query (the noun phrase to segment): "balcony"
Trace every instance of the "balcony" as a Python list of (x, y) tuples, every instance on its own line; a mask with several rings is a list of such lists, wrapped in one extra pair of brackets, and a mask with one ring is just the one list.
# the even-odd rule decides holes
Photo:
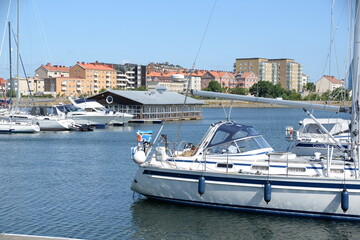
[(62, 91), (66, 91), (67, 88), (66, 87), (62, 87), (61, 89)]
[(122, 87), (124, 87), (128, 84), (124, 83), (117, 83), (117, 86)]
[(77, 87), (77, 91), (81, 91), (83, 89), (81, 87)]
[(94, 82), (97, 82), (98, 80), (98, 78), (94, 78)]
[(63, 86), (66, 86), (66, 81), (64, 81), (60, 84)]

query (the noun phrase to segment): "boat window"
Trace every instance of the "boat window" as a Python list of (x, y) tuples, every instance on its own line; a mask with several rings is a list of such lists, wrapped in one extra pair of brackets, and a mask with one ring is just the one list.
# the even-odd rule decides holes
[(228, 142), (231, 142), (237, 139), (246, 138), (246, 137), (259, 135), (259, 134), (256, 130), (249, 126), (240, 125), (233, 123), (228, 123), (220, 126), (217, 130), (209, 144), (208, 147), (212, 147), (212, 146)]
[(316, 124), (310, 124), (306, 125), (306, 126), (304, 130), (304, 133), (313, 133), (320, 134), (322, 133), (319, 128)]
[(240, 153), (240, 151), (236, 144), (233, 142), (229, 143), (227, 143), (215, 146), (211, 148), (209, 148), (209, 153), (218, 153), (216, 154), (223, 153), (227, 153), (231, 154)]
[(218, 133), (217, 131), (211, 142), (212, 145), (215, 145), (220, 143), (224, 141), (228, 138), (230, 134), (222, 131), (218, 131)]
[(246, 152), (263, 148), (271, 148), (270, 146), (261, 135), (257, 137), (249, 138), (236, 141), (236, 143), (238, 146), (240, 150), (240, 152)]

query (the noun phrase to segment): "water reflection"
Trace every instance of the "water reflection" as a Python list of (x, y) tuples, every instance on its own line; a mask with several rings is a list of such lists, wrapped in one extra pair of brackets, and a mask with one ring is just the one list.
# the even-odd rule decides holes
[(290, 239), (359, 239), (358, 224), (349, 222), (339, 222), (324, 220), (293, 217), (275, 216), (253, 213), (235, 212), (218, 209), (212, 209), (162, 202), (145, 198), (142, 198), (135, 201), (131, 206), (132, 218), (132, 222), (135, 232), (134, 239)]

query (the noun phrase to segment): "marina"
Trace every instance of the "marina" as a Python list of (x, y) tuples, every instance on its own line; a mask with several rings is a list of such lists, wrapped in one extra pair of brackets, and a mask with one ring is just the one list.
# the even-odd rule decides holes
[[(138, 167), (131, 161), (129, 148), (136, 145), (136, 130), (151, 130), (155, 133), (160, 129), (161, 125), (137, 124), (130, 124), (120, 127), (109, 127), (105, 129), (97, 129), (93, 132), (42, 132), (38, 134), (13, 134), (0, 136), (0, 144), (2, 151), (0, 174), (2, 180), (0, 202), (0, 230), (7, 233), (87, 239), (233, 239), (242, 234), (250, 239), (282, 239), (296, 236), (300, 239), (355, 239), (360, 237), (357, 223), (306, 219), (293, 217), (282, 217), (253, 213), (246, 213), (161, 203), (141, 197), (130, 190), (131, 182)], [(304, 111), (298, 109), (276, 108), (233, 108), (230, 119), (255, 127), (275, 150), (284, 150), (285, 143), (284, 128), (289, 125), (296, 126), (299, 120), (305, 117)], [(204, 108), (203, 120), (184, 121), (180, 137), (191, 139), (195, 143), (200, 141), (203, 133), (211, 123), (218, 121), (221, 116), (225, 119), (224, 110), (220, 108)], [(177, 132), (178, 122), (164, 122), (164, 132), (171, 136)], [(318, 117), (347, 117), (343, 114), (329, 113), (319, 111), (314, 113)], [(258, 114), (259, 109), (263, 114), (263, 118), (259, 119)], [(277, 118), (286, 114), (287, 118)], [(272, 125), (272, 132), (267, 126)]]

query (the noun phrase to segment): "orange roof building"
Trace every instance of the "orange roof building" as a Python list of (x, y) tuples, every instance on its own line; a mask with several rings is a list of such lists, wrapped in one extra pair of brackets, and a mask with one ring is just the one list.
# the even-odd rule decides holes
[(35, 70), (36, 76), (37, 76), (42, 79), (43, 79), (51, 77), (69, 77), (69, 67), (67, 67), (59, 65), (53, 65), (50, 63), (45, 64), (47, 65), (42, 65), (37, 69)]

